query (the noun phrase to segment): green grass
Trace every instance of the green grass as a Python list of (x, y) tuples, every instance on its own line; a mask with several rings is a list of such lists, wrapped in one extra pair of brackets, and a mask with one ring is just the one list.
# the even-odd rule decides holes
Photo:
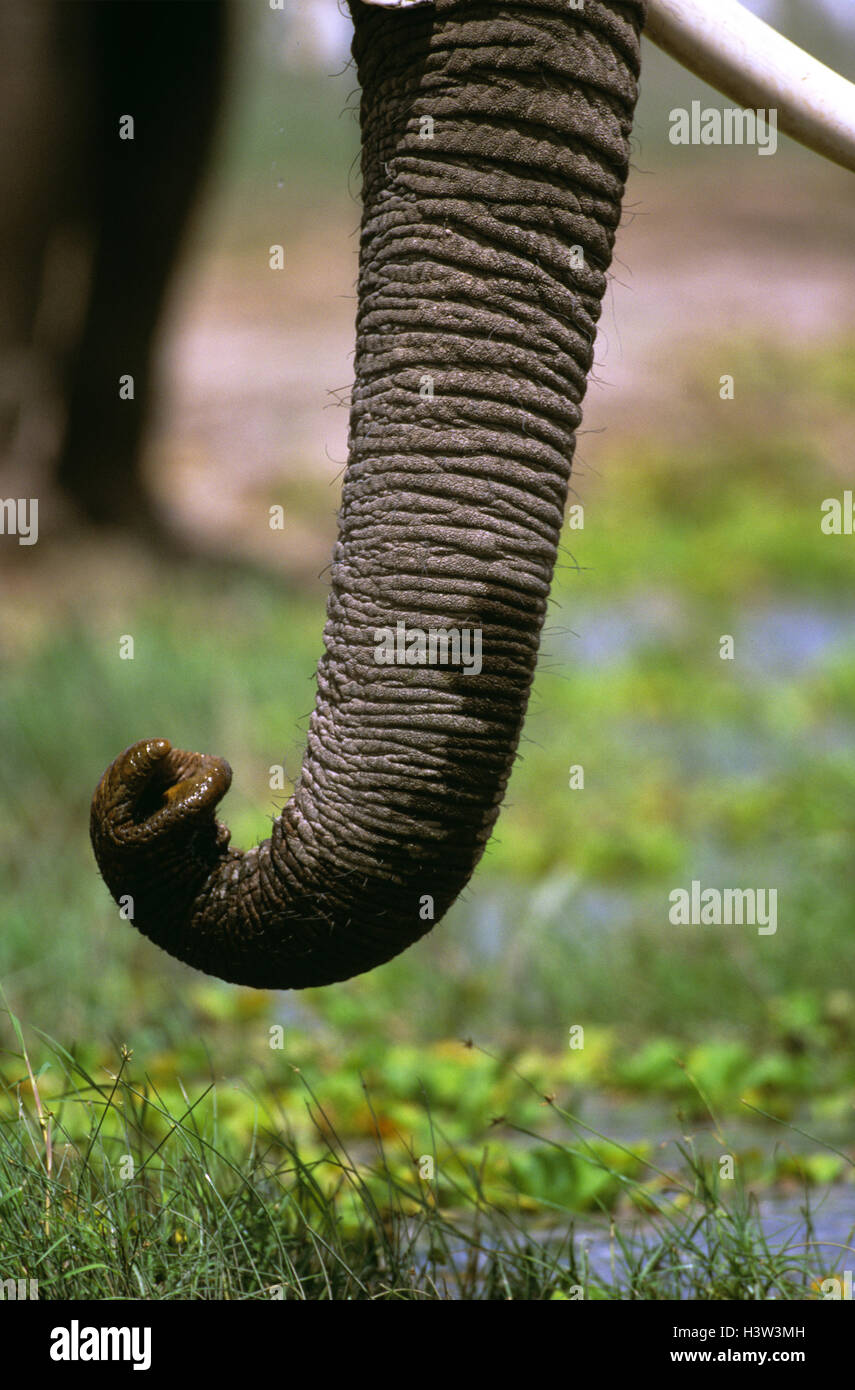
[[(411, 1151), (403, 1166), (392, 1154), (366, 1087), (365, 1104), (374, 1122), (373, 1153), (354, 1157), (339, 1135), (321, 1099), (304, 1080), (303, 1094), (315, 1133), (313, 1142), (291, 1137), (288, 1113), (272, 1113), (267, 1098), (256, 1098), (254, 1122), (238, 1145), (218, 1114), (216, 1085), (184, 1089), (171, 1105), (150, 1076), (141, 1077), (127, 1050), (99, 1078), (63, 1047), (45, 1038), (53, 1079), (33, 1072), (21, 1026), (12, 1014), (20, 1075), (6, 1086), (7, 1105), (0, 1123), (0, 1265), (6, 1278), (37, 1280), (39, 1299), (271, 1299), (800, 1299), (818, 1297), (819, 1283), (835, 1271), (801, 1244), (772, 1249), (764, 1237), (753, 1201), (740, 1185), (726, 1202), (714, 1169), (686, 1144), (679, 1145), (683, 1172), (672, 1178), (656, 1160), (584, 1134), (570, 1115), (552, 1106), (568, 1137), (538, 1149), (541, 1167), (561, 1175), (567, 1198), (533, 1198), (511, 1185), (487, 1146), (477, 1157), (448, 1144), (425, 1106), (431, 1136), (427, 1155)], [(649, 1219), (647, 1231), (634, 1240), (610, 1226), (609, 1269), (592, 1268), (587, 1246), (575, 1234), (573, 1213), (583, 1188), (604, 1211), (615, 1189)], [(533, 1210), (549, 1222), (540, 1232), (532, 1227)], [(575, 1193), (566, 1192), (567, 1174), (575, 1174)]]

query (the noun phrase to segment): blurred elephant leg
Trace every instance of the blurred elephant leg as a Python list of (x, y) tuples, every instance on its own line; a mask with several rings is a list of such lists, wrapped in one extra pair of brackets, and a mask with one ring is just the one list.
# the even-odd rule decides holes
[[(151, 533), (160, 530), (140, 472), (144, 437), (156, 398), (154, 358), (157, 329), (173, 266), (206, 166), (221, 100), (227, 31), (227, 0), (201, 0), (191, 3), (135, 3), (94, 5), (95, 125), (91, 142), (93, 209), (95, 241), (91, 288), (82, 336), (71, 368), (67, 428), (58, 470), (59, 482), (88, 520)], [(133, 377), (133, 399), (120, 399), (120, 377)], [(134, 139), (120, 139), (120, 120), (133, 116)]]
[(81, 315), (84, 277), (65, 265), (60, 275), (48, 275), (48, 260), (60, 241), (74, 243), (73, 227), (80, 241), (86, 201), (84, 147), (89, 126), (90, 50), (87, 9), (79, 5), (36, 0), (25, 6), (5, 0), (0, 5), (0, 52), (3, 56), (3, 77), (0, 86), (0, 232), (0, 489), (4, 493), (40, 486), (40, 474), (53, 468), (59, 441), (63, 339)]

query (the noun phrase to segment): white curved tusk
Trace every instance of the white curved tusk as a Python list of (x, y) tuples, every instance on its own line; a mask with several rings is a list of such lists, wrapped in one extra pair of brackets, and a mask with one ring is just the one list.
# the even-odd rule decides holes
[(650, 0), (644, 34), (694, 74), (746, 108), (776, 108), (778, 128), (807, 147), (855, 173), (855, 85), (809, 55), (745, 9), (737, 0)]

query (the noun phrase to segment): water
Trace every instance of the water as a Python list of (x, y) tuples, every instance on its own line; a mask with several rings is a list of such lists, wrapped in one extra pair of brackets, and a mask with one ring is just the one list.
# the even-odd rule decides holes
[[(545, 648), (548, 657), (566, 660), (569, 664), (602, 668), (621, 663), (648, 648), (680, 646), (692, 637), (692, 618), (680, 596), (667, 591), (640, 591), (623, 600), (600, 605), (566, 605), (565, 611), (572, 627), (555, 627), (547, 633)], [(763, 607), (747, 608), (731, 620), (739, 674), (755, 680), (779, 679), (803, 671), (855, 648), (855, 607), (806, 602), (776, 602)]]
[[(810, 1209), (810, 1232), (805, 1219), (804, 1195), (774, 1195), (762, 1198), (757, 1204), (757, 1220), (770, 1249), (776, 1252), (787, 1250), (799, 1257), (808, 1252), (817, 1276), (824, 1278), (832, 1274), (840, 1275), (846, 1270), (855, 1271), (855, 1196), (851, 1187), (838, 1185), (812, 1197)], [(610, 1235), (607, 1222), (583, 1219), (575, 1223), (578, 1250), (584, 1250), (592, 1275), (607, 1283), (620, 1276), (622, 1261), (620, 1247)], [(657, 1245), (657, 1227), (652, 1223), (618, 1223), (623, 1239), (638, 1252)], [(705, 1246), (702, 1234), (697, 1243)]]

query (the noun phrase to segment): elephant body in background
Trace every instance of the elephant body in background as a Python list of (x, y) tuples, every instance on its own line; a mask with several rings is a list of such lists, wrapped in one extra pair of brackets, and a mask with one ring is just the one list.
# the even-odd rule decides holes
[[(372, 8), (353, 0), (354, 50), (361, 90), (363, 200), (350, 447), (314, 707), (301, 776), (268, 841), (242, 854), (214, 815), (232, 775), (223, 759), (174, 750), (165, 738), (138, 742), (108, 768), (93, 798), (91, 837), (101, 871), (116, 900), (131, 901), (134, 924), (174, 956), (230, 981), (261, 987), (305, 987), (347, 978), (391, 958), (437, 923), (470, 878), (494, 825), (514, 760), (532, 678), (562, 522), (575, 440), (628, 167), (629, 140), (636, 97), (644, 0), (588, 0), (580, 10), (556, 0), (482, 4), (455, 0), (400, 11)], [(378, 634), (476, 632), (481, 645), (481, 669), (378, 661)]]
[[(43, 447), (65, 494), (85, 520), (160, 534), (140, 474), (141, 446), (152, 404), (152, 358), (158, 321), (181, 240), (205, 170), (221, 102), (228, 31), (226, 0), (171, 4), (156, 0), (115, 3), (111, 0), (1, 0), (0, 41), (4, 57), (4, 79), (0, 99), (0, 183), (5, 191), (0, 209), (0, 448), (8, 466), (0, 475), (0, 493), (32, 489), (33, 435), (51, 396), (59, 406), (55, 438)], [(133, 405), (119, 396), (119, 378), (133, 376)], [(133, 116), (133, 139), (119, 139), (120, 119)]]

